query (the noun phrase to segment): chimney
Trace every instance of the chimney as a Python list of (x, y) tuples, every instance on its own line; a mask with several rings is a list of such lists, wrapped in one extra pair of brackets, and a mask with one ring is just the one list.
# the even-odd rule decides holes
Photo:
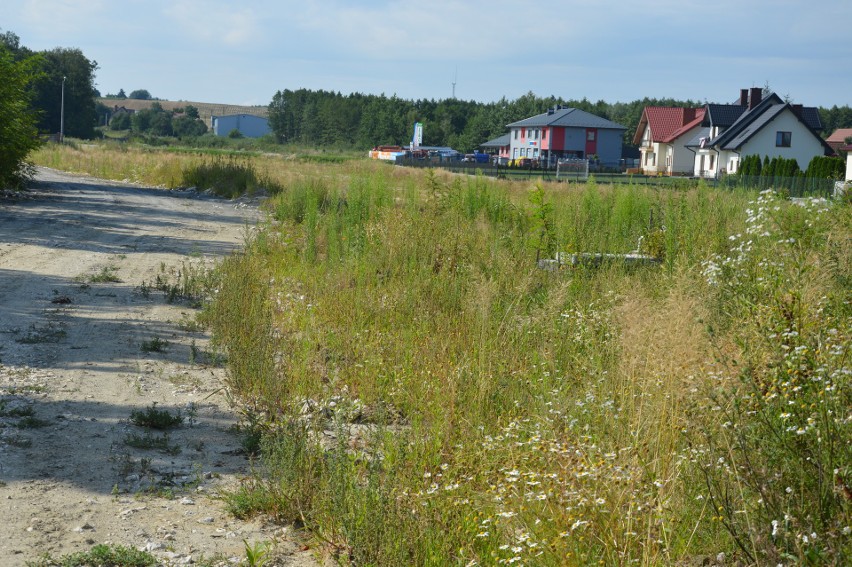
[(683, 108), (683, 117), (682, 126), (690, 122), (696, 118), (696, 110), (698, 109), (692, 108)]
[(750, 89), (749, 101), (748, 108), (750, 110), (756, 106), (761, 102), (762, 98), (762, 88), (758, 87), (755, 87)]
[(801, 104), (793, 104), (792, 107), (793, 112), (800, 118), (803, 118), (803, 105)]
[(749, 90), (747, 89), (741, 89), (740, 94), (740, 100), (739, 105), (742, 106), (748, 106), (748, 98)]

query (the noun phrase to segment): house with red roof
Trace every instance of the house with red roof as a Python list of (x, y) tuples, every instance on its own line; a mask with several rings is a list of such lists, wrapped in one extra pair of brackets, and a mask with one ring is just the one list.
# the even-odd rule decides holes
[(852, 128), (839, 128), (826, 139), (826, 143), (836, 151), (841, 150), (843, 146), (851, 145), (846, 142), (846, 138), (852, 138)]
[(668, 175), (691, 175), (694, 167), (694, 152), (686, 148), (686, 143), (694, 137), (700, 127), (704, 117), (704, 108), (690, 108), (649, 106), (644, 109), (634, 137), (633, 143), (640, 147), (640, 166), (645, 173), (651, 175), (663, 174)]

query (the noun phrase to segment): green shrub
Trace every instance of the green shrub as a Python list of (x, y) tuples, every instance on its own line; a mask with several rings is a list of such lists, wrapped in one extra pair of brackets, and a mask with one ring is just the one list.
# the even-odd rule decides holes
[(36, 129), (36, 115), (30, 104), (29, 95), (32, 86), (37, 77), (37, 65), (40, 60), (35, 57), (17, 62), (4, 44), (0, 43), (0, 76), (4, 77), (0, 83), (0, 189), (11, 188), (22, 188), (26, 181), (31, 178), (34, 171), (32, 167), (26, 160), (29, 153), (41, 144)]

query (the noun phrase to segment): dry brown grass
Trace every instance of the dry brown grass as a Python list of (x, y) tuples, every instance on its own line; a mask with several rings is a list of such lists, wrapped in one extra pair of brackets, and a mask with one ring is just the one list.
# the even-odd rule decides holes
[(707, 362), (712, 359), (712, 345), (701, 321), (707, 318), (705, 303), (683, 288), (675, 287), (663, 297), (655, 299), (642, 295), (630, 296), (616, 312), (617, 327), (621, 329), (619, 375), (621, 379), (621, 392), (634, 440), (654, 448), (652, 458), (659, 464), (661, 476), (668, 476), (672, 459), (677, 450), (678, 432), (686, 426), (688, 400), (698, 394), (700, 377), (707, 376)]
[(220, 116), (236, 114), (246, 114), (264, 117), (268, 117), (268, 108), (264, 106), (251, 106), (185, 101), (123, 99), (100, 98), (97, 100), (109, 108), (117, 106), (137, 111), (150, 108), (154, 102), (159, 103), (163, 109), (170, 111), (190, 105), (196, 107), (199, 112), (199, 116), (205, 123), (210, 124), (211, 115)]

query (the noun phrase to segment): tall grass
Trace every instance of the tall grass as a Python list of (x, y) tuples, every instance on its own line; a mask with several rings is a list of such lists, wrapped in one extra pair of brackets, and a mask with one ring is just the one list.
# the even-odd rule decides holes
[(326, 177), (332, 172), (356, 170), (365, 167), (372, 168), (378, 164), (361, 164), (331, 159), (329, 164), (321, 154), (314, 160), (313, 154), (280, 155), (276, 154), (216, 153), (204, 148), (152, 148), (142, 145), (102, 142), (57, 145), (53, 144), (44, 145), (30, 156), (35, 164), (101, 178), (169, 188), (197, 187), (219, 191), (224, 196), (232, 197), (243, 192), (264, 189), (274, 193), (281, 186), (297, 181), (317, 177)]
[[(429, 174), (395, 183), (388, 170), (339, 179), (327, 177), (293, 184), (272, 201), (276, 225), (249, 254), (263, 266), (250, 276), (238, 259), (225, 263), (224, 272), (242, 273), (271, 302), (271, 326), (261, 346), (273, 340), (275, 356), (263, 350), (254, 356), (275, 359), (274, 375), (250, 378), (250, 391), (269, 380), (277, 394), (256, 400), (282, 430), (265, 441), (267, 476), (234, 497), (235, 505), (258, 493), (267, 497), (259, 507), (305, 523), (353, 563), (380, 564), (585, 564), (589, 562), (667, 564), (723, 551), (747, 561), (763, 561), (780, 553), (757, 533), (726, 520), (718, 495), (754, 490), (765, 469), (752, 470), (753, 486), (704, 466), (729, 425), (716, 407), (720, 379), (730, 399), (741, 391), (735, 376), (720, 369), (745, 353), (737, 335), (755, 323), (754, 313), (731, 312), (730, 298), (705, 281), (706, 259), (727, 256), (737, 243), (729, 237), (746, 233), (753, 194), (717, 192), (702, 188), (672, 192), (632, 186), (561, 186), (547, 188), (559, 250), (626, 253), (654, 233), (666, 262), (662, 269), (629, 270), (619, 265), (550, 273), (535, 270), (529, 189), (476, 178), (452, 179)], [(828, 535), (840, 531), (849, 508), (835, 497), (820, 558), (836, 559), (849, 551)], [(819, 262), (825, 238), (807, 239), (802, 261)], [(213, 306), (216, 330), (228, 327), (227, 298)], [(848, 256), (848, 222), (831, 240)], [(807, 280), (822, 291), (838, 290), (838, 282)], [(315, 428), (335, 433), (337, 441), (323, 443)], [(842, 464), (844, 456), (835, 453), (822, 466)], [(244, 349), (254, 341), (249, 336), (232, 338)], [(766, 444), (755, 430), (751, 452)], [(778, 201), (780, 210), (798, 212), (797, 206)], [(850, 266), (834, 261), (845, 275)], [(805, 554), (793, 545), (785, 552)], [(745, 298), (752, 305), (763, 295)]]
[[(253, 423), (263, 423), (263, 470), (227, 498), (232, 511), (242, 516), (265, 512), (281, 520), (303, 522), (343, 562), (358, 564), (628, 564), (661, 565), (698, 563), (723, 551), (732, 564), (845, 564), (850, 559), (850, 416), (849, 359), (852, 241), (848, 204), (787, 201), (767, 194), (715, 191), (703, 187), (671, 189), (590, 183), (541, 186), (407, 170), (365, 163), (315, 165), (257, 158), (251, 167), (282, 187), (268, 202), (271, 221), (240, 253), (222, 263), (219, 290), (205, 314), (230, 362), (229, 388), (249, 406)], [(593, 253), (644, 250), (665, 260), (660, 266), (631, 268), (615, 263), (545, 272), (535, 268), (535, 258), (542, 250), (542, 225), (556, 250)]]

